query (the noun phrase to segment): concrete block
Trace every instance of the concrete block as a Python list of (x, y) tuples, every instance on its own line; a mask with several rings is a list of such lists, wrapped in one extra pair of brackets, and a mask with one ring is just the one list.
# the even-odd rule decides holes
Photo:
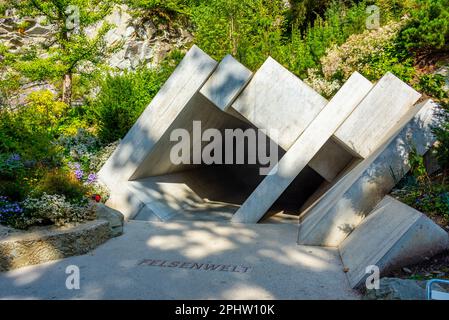
[(240, 95), (232, 105), (232, 108), (259, 129), (266, 129), (268, 134), (272, 138), (268, 130), (277, 130), (279, 133), (279, 146), (286, 150), (288, 150), (297, 138), (324, 107), (328, 101), (322, 97), (272, 58), (268, 58), (258, 71), (255, 74), (249, 83)]
[(366, 79), (358, 73), (354, 73), (345, 84), (327, 105), (310, 124), (281, 159), (276, 166), (264, 180), (259, 184), (255, 190), (236, 213), (232, 220), (233, 222), (252, 223), (258, 222), (292, 182), (295, 178), (306, 166), (329, 139), (335, 131), (345, 120), (368, 93), (372, 88), (372, 84)]
[(363, 158), (367, 157), (381, 145), (379, 143), (385, 139), (385, 134), (391, 130), (400, 120), (404, 116), (409, 112), (411, 106), (417, 102), (421, 95), (405, 83), (390, 73), (387, 73), (376, 85), (371, 93), (366, 98), (348, 118), (335, 133), (335, 138), (351, 149), (356, 154)]
[(435, 117), (436, 107), (432, 101), (428, 100), (413, 107), (406, 116), (402, 117), (401, 121), (392, 129), (393, 133), (385, 134), (390, 138), (381, 143), (381, 147), (369, 157), (365, 159), (335, 183), (325, 194), (321, 196), (308, 208), (302, 213), (299, 234), (299, 244), (330, 246), (338, 246), (347, 236), (383, 198), (409, 170), (408, 157), (412, 146), (416, 147), (418, 153), (422, 155), (436, 141), (432, 133), (432, 127), (438, 124)]
[(104, 183), (112, 190), (121, 189), (123, 182), (128, 180), (146, 157), (152, 152), (154, 147), (176, 118), (196, 93), (198, 92), (217, 66), (216, 62), (196, 46), (193, 46), (179, 65), (133, 126), (120, 143), (117, 148), (99, 172), (99, 179)]
[(402, 203), (391, 197), (386, 196), (366, 219), (343, 241), (339, 247), (344, 266), (348, 269), (347, 275), (352, 288), (362, 285), (367, 277), (366, 268), (372, 265), (378, 266), (382, 274), (397, 268), (422, 261), (425, 257), (429, 258), (449, 248), (449, 234), (420, 212)]
[(252, 72), (236, 60), (231, 55), (227, 55), (219, 64), (217, 68), (201, 89), (200, 93), (206, 97), (220, 109), (224, 111), (231, 105), (252, 77)]

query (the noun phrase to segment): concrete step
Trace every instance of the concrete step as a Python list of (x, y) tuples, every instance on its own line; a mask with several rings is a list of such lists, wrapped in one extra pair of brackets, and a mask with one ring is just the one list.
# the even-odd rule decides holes
[(431, 257), (449, 248), (449, 234), (420, 212), (387, 195), (363, 222), (343, 241), (339, 247), (344, 266), (348, 269), (347, 276), (352, 287), (358, 287), (363, 285), (367, 276), (366, 267), (373, 265), (378, 266), (381, 274), (385, 273), (393, 269), (398, 268), (424, 260), (424, 257)]

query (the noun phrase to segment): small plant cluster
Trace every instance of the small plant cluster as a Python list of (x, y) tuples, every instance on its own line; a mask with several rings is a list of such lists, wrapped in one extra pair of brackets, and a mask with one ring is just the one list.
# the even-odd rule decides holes
[(44, 193), (39, 197), (29, 197), (21, 202), (12, 202), (6, 197), (0, 195), (0, 223), (19, 229), (26, 229), (31, 226), (42, 225), (48, 225), (52, 224), (58, 226), (62, 226), (69, 223), (81, 222), (87, 220), (95, 219), (95, 208), (92, 203), (87, 200), (78, 202), (69, 202), (64, 195), (55, 194), (51, 195)]
[(412, 183), (410, 182), (401, 188), (394, 191), (392, 195), (412, 207), (433, 217), (440, 219), (439, 222), (449, 226), (449, 188), (442, 184), (436, 184), (429, 188), (429, 186), (417, 183)]

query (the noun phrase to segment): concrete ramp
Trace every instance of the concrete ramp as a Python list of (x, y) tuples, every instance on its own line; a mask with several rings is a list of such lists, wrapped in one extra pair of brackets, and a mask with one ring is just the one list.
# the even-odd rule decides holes
[(362, 286), (367, 276), (366, 268), (373, 265), (378, 266), (382, 274), (389, 271), (424, 260), (425, 257), (431, 257), (449, 248), (449, 234), (420, 212), (390, 197), (386, 196), (375, 208), (365, 220), (343, 241), (339, 247), (344, 266), (349, 270), (347, 274), (352, 287)]

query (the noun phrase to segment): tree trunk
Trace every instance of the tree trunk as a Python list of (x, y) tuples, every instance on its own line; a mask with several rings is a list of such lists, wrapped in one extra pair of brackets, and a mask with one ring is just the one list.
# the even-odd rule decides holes
[(68, 105), (70, 106), (71, 102), (72, 92), (72, 73), (70, 72), (66, 74), (65, 74), (63, 79), (62, 92), (62, 101)]

